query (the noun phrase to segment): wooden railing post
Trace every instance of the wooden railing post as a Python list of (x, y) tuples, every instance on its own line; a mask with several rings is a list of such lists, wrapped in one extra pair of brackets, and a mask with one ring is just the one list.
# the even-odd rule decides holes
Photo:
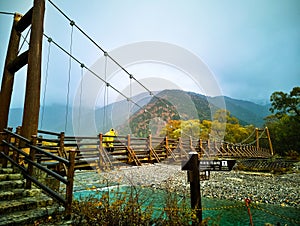
[(133, 159), (131, 159), (131, 156), (129, 152), (131, 140), (130, 139), (130, 134), (128, 134), (127, 137), (127, 144), (126, 142), (127, 149), (126, 147), (127, 151), (127, 161), (128, 165), (132, 160), (133, 162)]
[(75, 161), (76, 151), (74, 150), (70, 150), (69, 153), (69, 164), (67, 172), (67, 178), (68, 182), (66, 188), (66, 204), (65, 208), (66, 214), (69, 218), (71, 215), (72, 209), (73, 193), (74, 175), (75, 165)]
[(65, 133), (63, 132), (61, 132), (59, 136), (59, 151), (58, 149), (60, 157), (66, 158), (67, 160), (67, 156), (65, 152), (64, 147)]
[(148, 161), (150, 164), (153, 158), (151, 150), (152, 148), (152, 136), (150, 133), (147, 139), (147, 147), (149, 155), (148, 156)]
[[(68, 159), (67, 155), (64, 148), (65, 133), (63, 132), (61, 132), (59, 136), (59, 147), (58, 152), (59, 156), (64, 158), (67, 159)], [(67, 172), (67, 167), (61, 162), (60, 161), (57, 167), (57, 169), (60, 173), (64, 167), (65, 172), (66, 170)]]
[(204, 154), (203, 149), (202, 140), (200, 137), (199, 142), (199, 148), (200, 158), (203, 158)]
[(194, 150), (193, 145), (193, 140), (192, 136), (189, 136), (189, 142), (190, 150)]
[[(32, 164), (28, 162), (28, 167), (27, 172), (30, 177), (34, 176), (33, 175), (33, 166)], [(30, 158), (30, 160), (34, 161), (35, 159), (35, 154), (36, 150), (35, 149), (31, 147), (30, 150), (30, 154), (29, 152)], [(31, 189), (32, 185), (32, 183), (30, 179), (26, 179), (26, 183), (25, 188), (27, 189)], [(36, 146), (37, 142), (37, 137), (38, 136), (34, 135), (32, 136), (31, 145)]]
[[(8, 157), (9, 153), (9, 148), (6, 144), (4, 147), (4, 151), (5, 155), (7, 155)], [(12, 136), (8, 133), (6, 133), (6, 140), (9, 144), (10, 143), (11, 137)], [(7, 168), (7, 160), (5, 157), (3, 160), (2, 166), (3, 168)], [(12, 129), (13, 128), (9, 128), (7, 129), (11, 131)]]
[(99, 154), (99, 165), (100, 167), (104, 167), (104, 160), (101, 153), (103, 150), (103, 134), (101, 133), (98, 135), (99, 139), (99, 149), (98, 149), (100, 153)]
[[(14, 161), (19, 162), (20, 158), (19, 160), (19, 153), (14, 151), (13, 153), (13, 157)], [(15, 137), (13, 138), (15, 139), (14, 142), (15, 147), (19, 148), (20, 146), (20, 142), (19, 138)], [(16, 134), (19, 135), (21, 134), (21, 128), (23, 127), (19, 126), (16, 128)]]
[(169, 143), (168, 136), (165, 136), (165, 144), (166, 148), (169, 148)]
[(256, 139), (256, 148), (259, 149), (259, 129), (257, 128), (255, 129)]
[[(1, 131), (0, 132), (0, 152), (4, 151), (4, 145), (2, 144), (2, 140), (5, 140), (5, 136), (6, 136), (5, 132)], [(6, 158), (1, 159), (0, 157), (0, 164), (3, 165), (4, 163), (4, 159)]]

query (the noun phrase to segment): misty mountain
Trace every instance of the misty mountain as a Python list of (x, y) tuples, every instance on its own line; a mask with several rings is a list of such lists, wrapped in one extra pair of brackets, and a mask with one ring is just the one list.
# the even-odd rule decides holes
[[(117, 128), (125, 125), (136, 120), (148, 123), (158, 123), (161, 116), (164, 120), (171, 119), (180, 119), (185, 120), (190, 119), (211, 120), (215, 111), (223, 107), (222, 103), (224, 103), (227, 110), (235, 117), (239, 120), (240, 124), (244, 125), (251, 124), (259, 127), (263, 126), (265, 117), (270, 114), (269, 109), (270, 105), (261, 105), (248, 101), (240, 100), (222, 96), (218, 97), (208, 97), (200, 94), (178, 90), (165, 90), (150, 96), (147, 92), (133, 97), (134, 104), (125, 100), (113, 103), (106, 106), (93, 109), (81, 109), (68, 107), (68, 116), (66, 106), (57, 104), (41, 108), (40, 112), (39, 129), (57, 132), (61, 132), (66, 130), (66, 135), (73, 135), (75, 129), (75, 133), (83, 135), (94, 135), (99, 132), (104, 132), (112, 127)], [(11, 108), (9, 118), (9, 127), (17, 128), (22, 122), (22, 108)], [(147, 118), (146, 113), (151, 115)]]

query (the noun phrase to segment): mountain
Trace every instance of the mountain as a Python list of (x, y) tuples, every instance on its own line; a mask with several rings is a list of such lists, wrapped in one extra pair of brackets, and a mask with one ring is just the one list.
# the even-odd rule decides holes
[[(40, 111), (39, 122), (39, 129), (56, 132), (59, 133), (65, 131), (66, 113), (66, 106), (58, 104), (54, 104), (49, 106), (41, 107)], [(22, 121), (23, 109), (21, 108), (12, 108), (11, 110), (10, 108), (8, 127), (16, 128), (17, 127), (22, 125)], [(71, 134), (73, 133), (72, 122), (72, 109), (70, 106), (68, 109), (67, 125), (66, 134)]]
[(249, 101), (239, 100), (227, 97), (208, 97), (210, 103), (215, 104), (213, 105), (218, 106), (218, 101), (220, 98), (224, 98), (225, 102), (226, 108), (233, 116), (239, 119), (241, 125), (242, 124), (243, 125), (252, 124), (258, 127), (261, 127), (264, 123), (264, 119), (266, 116), (271, 114), (269, 111), (270, 105), (260, 105)]
[[(104, 132), (112, 128), (120, 128), (127, 133), (131, 133), (137, 128), (149, 129), (153, 133), (167, 121), (171, 119), (180, 119), (185, 120), (190, 119), (211, 120), (215, 111), (225, 106), (230, 113), (239, 120), (240, 124), (244, 125), (251, 124), (257, 127), (263, 126), (265, 117), (270, 114), (269, 109), (270, 105), (260, 105), (249, 101), (239, 100), (223, 96), (215, 97), (208, 97), (200, 94), (178, 90), (166, 90), (154, 93), (154, 96), (150, 96), (149, 93), (143, 93), (132, 98), (137, 105), (125, 100), (113, 103), (106, 106), (94, 109), (81, 109), (68, 107), (68, 116), (66, 116), (66, 107), (62, 105), (56, 104), (42, 108), (40, 112), (40, 128), (45, 130), (57, 132), (65, 131), (66, 119), (68, 120), (66, 134), (69, 135), (74, 135), (74, 130), (78, 130), (76, 134), (85, 135), (94, 135), (99, 132)], [(9, 126), (14, 128), (22, 124), (22, 108), (14, 108), (10, 110), (9, 121)]]
[(240, 124), (245, 125), (253, 124), (257, 127), (261, 127), (264, 122), (264, 118), (269, 115), (268, 106), (263, 106), (247, 101), (238, 100), (227, 97), (207, 97), (203, 95), (191, 92), (187, 92), (180, 90), (164, 90), (156, 95), (156, 98), (152, 98), (152, 100), (140, 110), (131, 116), (127, 123), (124, 123), (119, 129), (123, 131), (129, 130), (130, 132), (139, 136), (147, 136), (150, 131), (154, 135), (160, 131), (161, 127), (170, 120), (174, 120), (178, 119), (185, 120), (195, 119), (206, 120), (212, 120), (216, 111), (224, 108), (230, 112), (232, 116), (233, 116), (239, 120)]

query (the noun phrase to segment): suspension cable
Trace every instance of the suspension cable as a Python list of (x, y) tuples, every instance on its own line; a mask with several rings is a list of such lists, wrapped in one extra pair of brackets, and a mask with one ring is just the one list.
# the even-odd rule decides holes
[[(72, 63), (72, 59), (73, 58), (69, 57), (69, 64), (68, 75), (67, 92), (67, 98), (66, 96), (67, 100), (66, 108), (65, 123), (65, 133), (67, 130), (68, 119), (69, 103), (70, 87), (71, 75)], [(71, 28), (70, 43), (69, 52), (71, 56), (72, 54), (73, 37), (73, 21), (70, 22)]]
[[(57, 43), (52, 39), (52, 43), (66, 54), (72, 58), (75, 61), (79, 64), (83, 66), (87, 71), (100, 80), (104, 83), (106, 84), (106, 86), (111, 88), (122, 96), (123, 96), (124, 99), (131, 102), (135, 105), (141, 109), (143, 109), (143, 107), (138, 104), (128, 97), (123, 93), (109, 83), (105, 80), (99, 76), (99, 75), (77, 59), (77, 58), (72, 55), (66, 50)], [(47, 38), (51, 38), (48, 35), (44, 34), (44, 36)]]
[(9, 12), (0, 11), (0, 14), (7, 15), (15, 15), (15, 13)]
[(243, 144), (253, 136), (255, 132), (255, 128), (248, 137), (241, 141), (241, 142), (235, 144), (239, 145)]
[(57, 6), (50, 0), (48, 0), (51, 5), (55, 8), (71, 23), (73, 23), (74, 26), (89, 40), (108, 57), (122, 70), (131, 78), (135, 81), (148, 92), (148, 93), (159, 101), (166, 105), (168, 108), (168, 104), (163, 101), (162, 98), (160, 98), (153, 94), (154, 93), (150, 90), (144, 85), (139, 81), (131, 74), (119, 63), (111, 56), (109, 55), (107, 51), (106, 51), (99, 45), (84, 31), (69, 17)]
[[(104, 103), (103, 114), (103, 130), (106, 130), (106, 123), (107, 125), (106, 120), (107, 113), (108, 97), (108, 87), (109, 86), (105, 85), (104, 90), (103, 105)], [(107, 80), (107, 56), (108, 55), (104, 54), (105, 59), (104, 66), (104, 78), (106, 82)]]
[[(129, 95), (131, 99), (132, 97), (132, 78), (133, 77), (129, 76), (129, 84), (130, 82), (129, 86), (130, 84), (129, 90), (130, 88)], [(132, 103), (128, 102), (128, 121), (130, 118), (131, 108), (132, 108), (131, 104)]]
[(251, 145), (257, 142), (257, 140), (258, 140), (262, 137), (265, 132), (266, 128), (264, 128), (264, 129), (258, 138), (256, 139), (252, 142), (247, 145)]
[(28, 34), (30, 33), (31, 29), (31, 27), (30, 27), (27, 32), (25, 36), (25, 38), (21, 32), (22, 39), (23, 37), (23, 42), (21, 44), (20, 48), (19, 48), (17, 53), (19, 54), (19, 53), (23, 46), (25, 42), (29, 45), (29, 42), (27, 40)]
[(82, 103), (82, 99), (83, 83), (83, 76), (84, 64), (82, 64), (80, 65), (81, 69), (81, 78), (80, 87), (80, 91), (79, 106), (79, 120), (78, 133), (79, 135), (81, 124), (81, 113)]
[(50, 38), (48, 38), (48, 48), (47, 59), (46, 68), (45, 79), (44, 86), (43, 99), (42, 104), (41, 121), (41, 130), (43, 127), (44, 111), (45, 105), (46, 93), (48, 80), (49, 70), (50, 55), (51, 45), (52, 39)]

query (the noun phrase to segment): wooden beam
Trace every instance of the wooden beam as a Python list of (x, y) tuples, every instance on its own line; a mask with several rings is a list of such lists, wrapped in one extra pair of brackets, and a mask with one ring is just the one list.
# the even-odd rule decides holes
[(0, 132), (2, 132), (4, 128), (8, 127), (7, 126), (10, 106), (12, 93), (13, 89), (14, 77), (14, 73), (8, 70), (8, 66), (10, 62), (14, 60), (17, 57), (20, 40), (20, 36), (18, 32), (16, 31), (15, 27), (18, 22), (21, 18), (20, 14), (16, 13), (14, 17), (14, 20), (13, 25), (11, 31), (9, 43), (5, 62), (3, 75), (2, 80), (0, 96)]
[(274, 153), (274, 152), (271, 140), (270, 134), (268, 128), (269, 127), (266, 127), (266, 131), (268, 139), (270, 150), (271, 153), (270, 153), (273, 157)]
[(28, 50), (24, 52), (18, 56), (11, 62), (7, 65), (7, 69), (13, 74), (16, 72), (28, 63), (28, 54), (29, 50)]
[(16, 31), (20, 32), (20, 33), (24, 31), (27, 27), (29, 27), (32, 21), (33, 8), (31, 8), (18, 22), (15, 27)]
[(26, 138), (31, 138), (31, 135), (37, 135), (40, 104), (40, 97), (41, 75), (42, 46), (43, 31), (43, 27), (45, 7), (45, 0), (34, 0), (34, 3), (32, 15), (32, 22), (30, 40), (28, 56), (28, 64), (26, 88), (23, 117), (22, 128), (22, 136)]

